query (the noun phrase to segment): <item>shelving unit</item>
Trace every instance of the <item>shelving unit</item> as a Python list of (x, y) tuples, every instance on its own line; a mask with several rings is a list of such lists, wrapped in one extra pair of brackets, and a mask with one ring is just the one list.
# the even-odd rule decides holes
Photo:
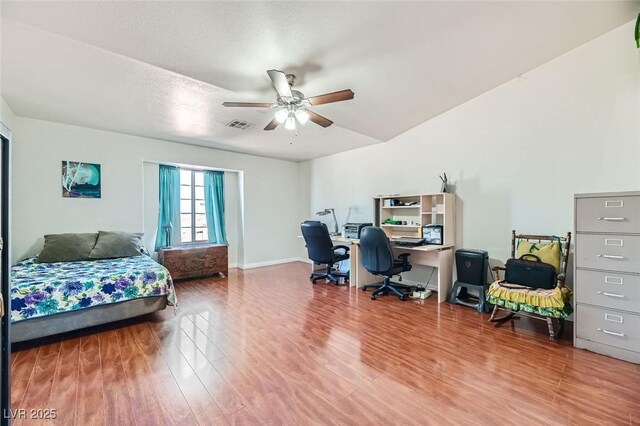
[(419, 209), (422, 207), (419, 205), (415, 205), (411, 206), (384, 206), (381, 208), (390, 210), (401, 209)]
[[(423, 225), (435, 224), (443, 226), (444, 245), (455, 245), (455, 195), (448, 193), (436, 193), (434, 194), (402, 195), (394, 195), (374, 197), (374, 224), (381, 227), (390, 239), (404, 237), (422, 238), (422, 229)], [(399, 225), (385, 224), (388, 219), (405, 222), (406, 224)]]
[(382, 224), (381, 227), (386, 228), (384, 227), (393, 228), (419, 228), (422, 226), (418, 225), (402, 225), (386, 224)]

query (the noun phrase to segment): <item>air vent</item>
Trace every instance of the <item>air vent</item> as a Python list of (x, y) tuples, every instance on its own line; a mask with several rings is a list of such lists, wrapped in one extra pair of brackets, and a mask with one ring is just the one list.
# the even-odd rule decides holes
[(236, 128), (242, 130), (246, 130), (254, 126), (254, 124), (241, 120), (233, 120), (226, 124), (227, 127)]

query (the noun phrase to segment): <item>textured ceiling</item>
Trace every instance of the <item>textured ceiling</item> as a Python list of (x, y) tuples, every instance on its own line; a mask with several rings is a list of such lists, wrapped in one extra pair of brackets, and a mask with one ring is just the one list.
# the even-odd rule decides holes
[[(640, 2), (469, 2), (2, 2), (2, 96), (18, 115), (287, 159), (309, 159), (387, 140), (635, 18)], [(355, 100), (313, 108), (336, 122), (327, 130), (309, 123), (301, 128), (297, 137), (280, 127), (271, 133), (262, 131), (273, 112), (220, 107), (221, 101), (273, 101), (275, 96), (265, 71), (274, 67), (298, 75), (297, 88), (309, 96), (351, 87), (356, 94)], [(233, 118), (255, 123), (255, 127), (245, 131), (224, 127)]]

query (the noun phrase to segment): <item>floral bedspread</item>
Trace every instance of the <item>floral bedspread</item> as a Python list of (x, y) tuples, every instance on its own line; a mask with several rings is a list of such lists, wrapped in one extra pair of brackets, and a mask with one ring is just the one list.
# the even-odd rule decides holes
[(11, 268), (12, 285), (11, 292), (11, 322), (16, 322), (32, 318), (77, 310), (144, 297), (167, 295), (168, 303), (175, 306), (176, 300), (173, 283), (168, 270), (146, 255), (122, 258), (88, 261), (53, 263), (35, 263), (35, 258), (30, 258), (20, 262)]

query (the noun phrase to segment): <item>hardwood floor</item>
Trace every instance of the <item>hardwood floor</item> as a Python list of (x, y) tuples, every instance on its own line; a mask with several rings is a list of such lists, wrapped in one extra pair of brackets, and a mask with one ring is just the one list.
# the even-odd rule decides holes
[(367, 292), (321, 283), (309, 284), (307, 264), (297, 263), (243, 271), (231, 270), (229, 277), (179, 282), (177, 286), (179, 306), (176, 314), (172, 308), (136, 320), (97, 328), (85, 333), (46, 339), (22, 348), (15, 348), (12, 360), (12, 409), (56, 409), (57, 418), (53, 421), (16, 419), (15, 424), (107, 425), (326, 424), (597, 424), (601, 425), (640, 424), (640, 369), (635, 365), (572, 348), (569, 341), (549, 342), (544, 322), (516, 321), (498, 328), (487, 322), (488, 317), (463, 306), (437, 305), (434, 300), (402, 302), (391, 296), (371, 301)]

